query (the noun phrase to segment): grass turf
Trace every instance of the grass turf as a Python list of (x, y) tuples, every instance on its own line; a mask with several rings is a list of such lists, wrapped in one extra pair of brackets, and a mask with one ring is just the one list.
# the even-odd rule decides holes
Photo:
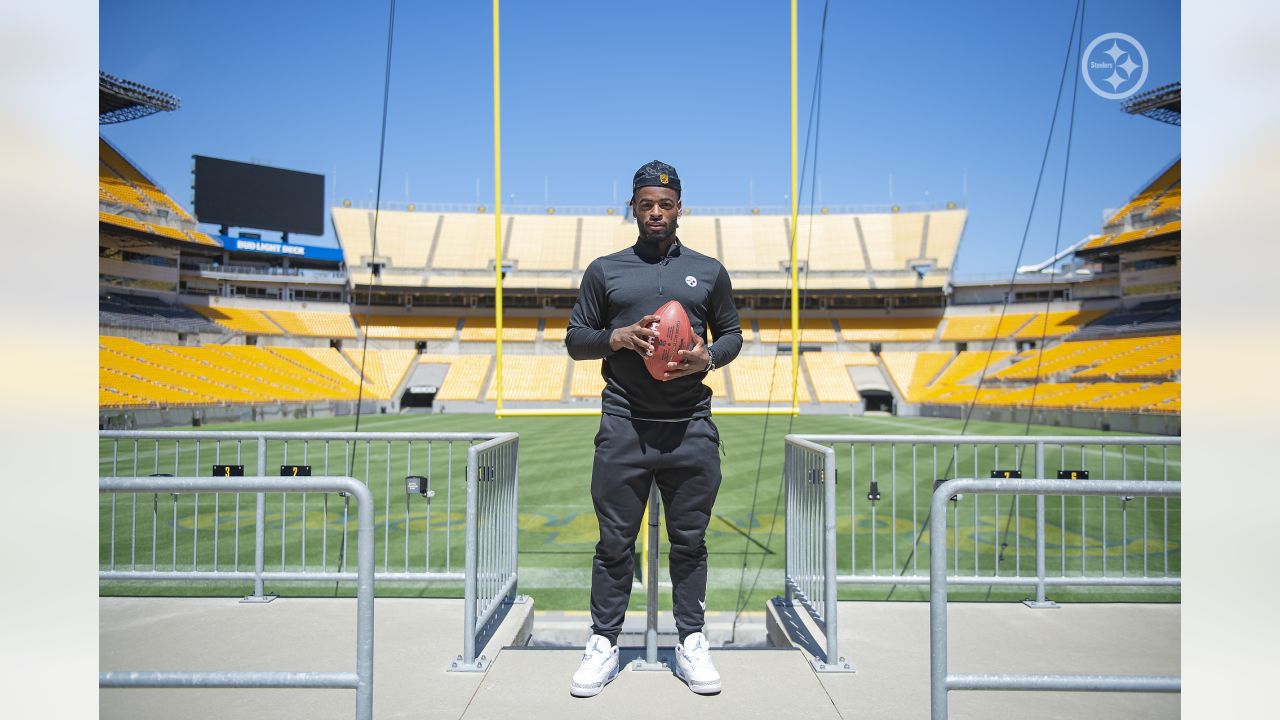
[[(859, 572), (927, 571), (928, 535), (922, 532), (934, 477), (987, 476), (992, 469), (1016, 468), (1031, 478), (1036, 467), (1028, 446), (974, 451), (945, 444), (959, 431), (959, 421), (881, 416), (723, 416), (716, 419), (723, 442), (722, 485), (708, 535), (710, 578), (707, 601), (708, 610), (756, 610), (782, 590), (784, 504), (781, 484), (784, 434), (938, 434), (944, 445), (929, 445), (876, 446), (875, 473), (881, 494), (874, 517), (866, 497), (873, 463), (869, 448), (837, 448), (839, 573)], [(522, 592), (533, 595), (542, 609), (584, 609), (588, 601), (588, 573), (597, 532), (589, 490), (596, 417), (503, 418), (481, 415), (364, 416), (362, 432), (516, 432), (520, 433), (519, 554)], [(266, 464), (269, 473), (281, 464), (307, 462), (316, 474), (348, 474), (367, 481), (375, 496), (378, 569), (423, 568), (460, 570), (463, 563), (465, 443), (412, 448), (295, 442), (271, 445)], [(252, 569), (254, 495), (172, 496), (103, 496), (99, 507), (101, 567)], [(1180, 505), (1176, 500), (1047, 498), (1047, 563), (1050, 572), (1119, 574), (1179, 574)], [(953, 505), (948, 560), (962, 573), (1034, 574), (1034, 499), (971, 495)], [(343, 551), (343, 500), (330, 494), (267, 496), (267, 568), (336, 569)], [(214, 463), (244, 464), (251, 475), (258, 459), (252, 442), (202, 443), (198, 459), (192, 441), (180, 445), (103, 441), (99, 449), (102, 475), (207, 474)], [(1094, 478), (1179, 479), (1179, 449), (1127, 452), (1116, 447), (1057, 450), (1046, 453), (1046, 476), (1061, 469), (1088, 469)], [(174, 583), (103, 581), (102, 594), (190, 595), (247, 593), (252, 585), (241, 582)], [(209, 426), (205, 429), (245, 433), (257, 431), (340, 432), (352, 430), (352, 417)], [(1057, 588), (1050, 597), (1067, 600), (1177, 600), (1177, 589)], [(877, 585), (840, 588), (841, 599), (925, 599), (926, 587)], [(353, 594), (350, 583), (268, 583), (268, 592), (292, 596)], [(379, 585), (382, 595), (461, 596), (460, 582)], [(1022, 599), (1029, 588), (953, 587), (953, 599)], [(403, 492), (403, 475), (429, 471), (437, 494), (430, 505)], [(971, 422), (967, 435), (1023, 435), (1023, 425)], [(1104, 435), (1078, 429), (1031, 427), (1031, 435)], [(637, 582), (631, 609), (642, 609), (645, 600)], [(353, 507), (346, 541), (355, 542)], [(445, 482), (452, 461), (453, 484)]]

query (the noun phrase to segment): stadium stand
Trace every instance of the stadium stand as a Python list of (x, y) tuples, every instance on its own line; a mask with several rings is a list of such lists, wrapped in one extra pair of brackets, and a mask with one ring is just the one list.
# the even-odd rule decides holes
[(1015, 333), (1013, 338), (1023, 340), (1038, 340), (1042, 337), (1049, 338), (1054, 338), (1072, 334), (1080, 328), (1095, 319), (1104, 315), (1106, 311), (1096, 310), (1088, 311), (1067, 311), (1051, 312), (1038, 315), (1030, 322)]
[(370, 315), (366, 318), (363, 314), (357, 312), (354, 319), (370, 338), (385, 339), (422, 340), (448, 341), (454, 339), (459, 318), (443, 316), (410, 316)]
[(1035, 318), (1035, 314), (1007, 314), (1002, 318), (998, 315), (947, 315), (941, 337), (943, 342), (958, 341), (974, 341), (1004, 339), (1025, 326)]
[(361, 356), (364, 355), (364, 375), (370, 389), (373, 400), (390, 400), (418, 356), (414, 349), (397, 349), (367, 350), (347, 349), (342, 352), (355, 369), (361, 368)]
[[(516, 401), (558, 401), (562, 399), (569, 359), (566, 355), (503, 355), (503, 393), (505, 399)], [(485, 398), (490, 401), (497, 400), (497, 384), (496, 379), (490, 385)]]
[(1104, 226), (1112, 226), (1121, 224), (1131, 214), (1147, 211), (1151, 206), (1176, 187), (1180, 196), (1181, 167), (1179, 159), (1173, 163), (1118, 211), (1106, 222)]
[(950, 352), (915, 352), (887, 351), (881, 353), (880, 357), (891, 379), (899, 390), (899, 394), (908, 402), (913, 403), (921, 402), (925, 388), (951, 359), (954, 355)]
[(1038, 366), (1040, 379), (1064, 375), (1082, 379), (1117, 377), (1139, 378), (1172, 376), (1180, 371), (1180, 336), (1162, 336), (1158, 337), (1126, 338), (1094, 341), (1071, 341), (1041, 350), (1030, 350), (1021, 354), (1013, 365), (990, 374), (991, 379), (1006, 381), (1023, 381), (1036, 379)]
[(457, 355), (433, 354), (422, 354), (417, 357), (420, 364), (442, 364), (448, 366), (448, 371), (436, 395), (437, 400), (475, 401), (479, 399), (488, 375), (492, 359), (490, 355), (469, 354)]
[[(492, 316), (478, 317), (480, 316), (467, 317), (461, 331), (460, 340), (464, 342), (495, 342), (497, 337), (495, 321)], [(506, 317), (503, 320), (503, 330), (502, 335), (504, 342), (535, 342), (538, 328), (538, 318)]]
[(1079, 248), (1086, 251), (1102, 248), (1113, 248), (1160, 236), (1180, 233), (1181, 193), (1181, 168), (1179, 159), (1169, 166), (1153, 181), (1146, 186), (1104, 223), (1103, 234), (1092, 238)]
[(799, 257), (809, 260), (808, 267), (813, 270), (848, 271), (862, 272), (868, 269), (859, 242), (855, 222), (851, 216), (830, 217), (821, 215), (797, 218), (797, 251)]
[(99, 336), (100, 388), (126, 398), (130, 405), (144, 404), (153, 406), (355, 399), (355, 387), (341, 377), (316, 367), (306, 367), (264, 349), (250, 346), (214, 346), (199, 348), (166, 345), (150, 346), (126, 338)]
[(1103, 235), (1090, 239), (1081, 249), (1085, 250), (1106, 247), (1112, 247), (1129, 244), (1144, 240), (1174, 233), (1180, 233), (1181, 227), (1181, 221), (1179, 219), (1166, 222), (1160, 225), (1128, 230), (1116, 233)]
[(599, 397), (605, 385), (605, 381), (601, 375), (602, 360), (583, 360), (572, 363), (572, 375), (570, 383), (570, 397), (587, 398)]
[(194, 218), (170, 198), (128, 161), (109, 143), (100, 137), (99, 148), (100, 166), (104, 166), (137, 192), (137, 197), (143, 199), (146, 205), (171, 213), (180, 219), (193, 222)]
[[(833, 343), (837, 341), (835, 328), (829, 319), (802, 319), (800, 325), (800, 339), (805, 342), (812, 343)], [(792, 339), (790, 320), (771, 318), (760, 318), (756, 322), (758, 328), (757, 333), (762, 343), (790, 343)]]
[(713, 372), (703, 376), (702, 382), (712, 390), (713, 397), (721, 399), (727, 399), (728, 395), (725, 374), (720, 372)]
[[(787, 230), (789, 219), (782, 216), (727, 216), (716, 218), (699, 218), (690, 226), (697, 227), (711, 221), (713, 238), (718, 235), (724, 248), (724, 255), (719, 258), (730, 273), (737, 271), (768, 271), (777, 272), (782, 269), (784, 259), (789, 257), (789, 236)], [(691, 247), (706, 247), (706, 242), (695, 242), (691, 239)], [(704, 253), (716, 256), (717, 251), (711, 250)], [(709, 247), (717, 247), (713, 241)]]
[[(806, 216), (797, 222), (798, 255), (806, 289), (943, 287), (957, 252), (967, 210), (955, 210), (909, 213), (879, 213)], [(484, 213), (382, 211), (378, 212), (381, 284), (394, 286), (491, 287), (494, 278), (480, 271), (493, 269), (494, 216)], [(630, 215), (519, 215), (503, 217), (503, 258), (511, 263), (503, 284), (512, 288), (573, 288), (577, 281), (571, 273), (580, 272), (594, 259), (634, 244), (637, 233)], [(690, 249), (719, 258), (735, 276), (735, 287), (746, 289), (785, 289), (790, 281), (784, 271), (790, 261), (790, 217), (782, 215), (702, 215), (688, 212), (681, 219), (680, 238)], [(358, 285), (371, 283), (373, 211), (353, 208), (333, 208), (333, 222), (346, 255), (352, 281)]]
[(287, 333), (292, 336), (335, 338), (356, 338), (356, 331), (349, 314), (336, 312), (289, 311), (280, 310), (264, 310), (264, 314)]
[[(736, 402), (752, 402), (791, 403), (791, 358), (786, 356), (758, 356), (740, 355), (733, 363), (726, 368), (730, 375), (729, 380), (732, 386), (733, 398)], [(810, 402), (809, 392), (802, 376), (798, 391), (799, 401), (805, 403)]]
[(545, 320), (543, 331), (543, 338), (544, 342), (564, 343), (567, 332), (567, 320), (562, 318), (549, 318)]
[(849, 342), (924, 342), (933, 341), (942, 317), (878, 317), (868, 318), (852, 317), (837, 319), (842, 339)]
[(583, 216), (577, 263), (573, 266), (575, 270), (585, 270), (589, 263), (599, 257), (607, 255), (632, 245), (636, 240), (636, 227), (632, 218), (621, 216)]
[(878, 366), (877, 358), (869, 352), (811, 352), (802, 354), (803, 363), (813, 384), (816, 401), (820, 403), (860, 403), (860, 397), (848, 371), (850, 365)]
[(1086, 327), (1074, 335), (1072, 339), (1090, 339), (1120, 335), (1149, 335), (1181, 330), (1180, 299), (1144, 301), (1130, 308), (1114, 310), (1093, 321)]
[[(432, 268), (459, 269), (491, 269), (494, 256), (494, 216), (486, 214), (443, 213), (441, 217), (441, 227), (432, 262)], [(510, 223), (512, 218), (508, 216), (503, 222)], [(492, 284), (492, 278), (484, 278), (487, 283)], [(504, 226), (504, 237), (507, 230)]]
[(514, 263), (515, 269), (542, 270), (566, 270), (572, 268), (577, 240), (578, 218), (570, 216), (544, 215), (512, 215), (508, 242), (504, 252), (504, 258)]
[[(585, 360), (572, 362), (570, 386), (570, 396), (578, 398), (598, 398), (605, 384), (601, 374), (601, 360)], [(727, 393), (724, 373), (714, 372), (701, 379), (711, 388), (714, 397), (723, 399), (727, 398)]]
[(963, 394), (967, 388), (971, 398), (973, 388), (962, 384), (965, 381), (982, 372), (984, 366), (988, 364), (988, 355), (990, 355), (989, 364), (995, 365), (1015, 354), (1010, 351), (966, 351), (957, 354), (945, 367), (930, 384), (923, 388), (919, 396), (921, 402), (937, 402), (958, 392)]
[(360, 383), (358, 373), (336, 348), (295, 348), (273, 347), (266, 350), (283, 359), (320, 376), (331, 378), (352, 397), (356, 395)]
[(99, 297), (99, 325), (107, 327), (127, 327), (187, 333), (219, 333), (224, 331), (204, 317), (183, 306), (173, 305), (162, 300), (145, 296), (109, 294)]
[(1141, 338), (1128, 341), (1129, 348), (1124, 350), (1112, 349), (1115, 345), (1127, 342), (1123, 340), (1099, 341), (1110, 350), (1102, 353), (1097, 363), (1072, 375), (1073, 379), (1107, 378), (1118, 379), (1132, 379), (1170, 377), (1180, 373), (1180, 336), (1165, 336), (1157, 338)]
[[(195, 219), (150, 180), (107, 141), (99, 137), (99, 201), (110, 206), (154, 218), (153, 223), (127, 217), (114, 212), (99, 212), (99, 221), (180, 241), (215, 247), (221, 246), (212, 237), (195, 229)], [(171, 226), (166, 222), (176, 222), (190, 227), (186, 229)]]
[(273, 323), (262, 310), (230, 307), (191, 306), (196, 312), (231, 331), (248, 335), (283, 335), (284, 331), (278, 326)]

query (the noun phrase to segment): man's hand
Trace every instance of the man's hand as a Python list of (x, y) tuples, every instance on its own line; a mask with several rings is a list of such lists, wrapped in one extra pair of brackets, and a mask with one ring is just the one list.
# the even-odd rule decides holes
[(659, 317), (655, 315), (647, 315), (635, 324), (619, 328), (612, 331), (609, 343), (611, 350), (616, 352), (624, 348), (630, 348), (644, 356), (651, 356), (654, 350), (652, 339), (657, 338), (660, 334), (649, 326), (659, 321)]
[(695, 337), (695, 346), (690, 350), (679, 350), (678, 353), (681, 358), (680, 362), (669, 362), (664, 377), (668, 379), (673, 379), (696, 373), (703, 372), (710, 363), (710, 355), (701, 337)]

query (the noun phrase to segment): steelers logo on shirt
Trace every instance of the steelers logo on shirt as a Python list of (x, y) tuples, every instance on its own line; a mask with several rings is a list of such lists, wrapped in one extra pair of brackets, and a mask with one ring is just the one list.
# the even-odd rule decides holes
[(696, 287), (698, 283), (697, 279), (694, 276), (690, 275), (685, 278), (685, 283), (691, 287)]

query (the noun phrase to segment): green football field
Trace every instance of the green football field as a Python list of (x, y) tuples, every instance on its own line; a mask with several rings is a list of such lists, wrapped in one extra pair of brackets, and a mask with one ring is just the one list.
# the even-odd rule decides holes
[[(586, 609), (596, 525), (589, 490), (596, 417), (496, 418), (485, 415), (364, 416), (362, 432), (519, 432), (519, 588), (545, 609)], [(959, 432), (960, 421), (882, 416), (723, 416), (716, 419), (723, 443), (723, 482), (708, 533), (710, 577), (706, 607), (719, 611), (759, 611), (770, 597), (781, 594), (784, 544), (782, 485), (783, 437), (787, 432), (812, 434), (937, 435), (948, 442)], [(943, 445), (909, 446), (878, 446), (875, 473), (881, 495), (873, 521), (866, 497), (872, 475), (870, 452), (861, 448), (854, 467), (847, 446), (838, 449), (838, 572), (847, 573), (855, 556), (858, 572), (927, 571), (928, 535), (922, 534), (934, 477), (988, 476), (992, 469), (1019, 469), (1032, 478), (1035, 464), (1025, 449), (1015, 461), (1011, 446), (977, 451)], [(102, 567), (252, 569), (254, 495), (175, 495), (103, 496), (100, 501), (100, 559)], [(329, 474), (352, 474), (368, 482), (376, 500), (377, 568), (394, 571), (430, 562), (433, 569), (462, 569), (463, 485), (466, 443), (456, 443), (451, 452), (438, 446), (429, 462), (437, 495), (431, 506), (403, 492), (404, 469), (426, 467), (423, 448), (383, 453), (381, 446), (338, 458), (338, 443), (327, 460)], [(1162, 576), (1180, 574), (1180, 506), (1177, 500), (1046, 498), (1046, 561), (1051, 574), (1099, 573)], [(960, 572), (1033, 574), (1034, 498), (974, 496), (953, 503), (948, 558)], [(268, 496), (266, 568), (336, 568), (342, 549), (343, 501), (335, 496)], [(255, 449), (249, 444), (205, 444), (198, 462), (187, 448), (178, 459), (170, 447), (140, 442), (135, 466), (133, 444), (101, 442), (102, 475), (207, 474), (214, 462), (256, 465)], [(1054, 447), (1046, 456), (1046, 475), (1053, 478), (1058, 469), (1088, 469), (1094, 478), (1180, 480), (1179, 450), (1123, 451), (1113, 446), (1081, 451)], [(252, 585), (238, 582), (179, 583), (114, 581), (101, 583), (102, 594), (244, 595)], [(1067, 600), (1177, 600), (1177, 589), (1058, 588), (1049, 596)], [(324, 432), (351, 431), (353, 417), (208, 426), (204, 430)], [(925, 599), (925, 586), (842, 587), (841, 598)], [(286, 596), (353, 594), (349, 583), (268, 583), (267, 591)], [(383, 595), (460, 596), (460, 583), (408, 584), (380, 584)], [(978, 586), (952, 589), (955, 599), (1023, 599), (1031, 589)], [(1024, 425), (971, 422), (966, 435), (1023, 435)], [(266, 467), (302, 462), (302, 442), (271, 450)], [(1103, 435), (1069, 428), (1031, 427), (1031, 435)], [(326, 461), (315, 446), (304, 460), (320, 475)], [(439, 482), (451, 460), (454, 480), (451, 490)], [(644, 596), (637, 582), (631, 608), (643, 608)], [(856, 493), (857, 517), (850, 518), (850, 493)], [(662, 605), (669, 606), (670, 591), (664, 587)], [(217, 558), (210, 537), (218, 533)], [(449, 505), (445, 493), (459, 493)], [(354, 507), (349, 537), (354, 540)]]

